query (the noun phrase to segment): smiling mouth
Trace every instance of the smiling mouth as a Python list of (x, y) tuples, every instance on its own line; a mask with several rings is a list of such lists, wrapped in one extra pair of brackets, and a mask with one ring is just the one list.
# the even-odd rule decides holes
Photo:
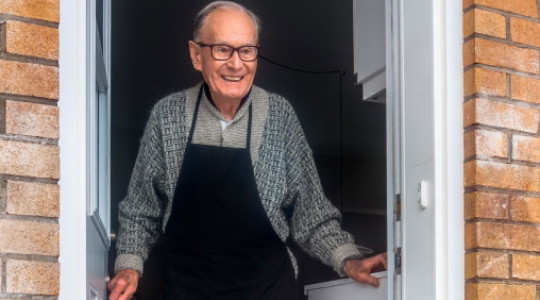
[(236, 82), (237, 82), (243, 79), (243, 76), (222, 76), (223, 79), (227, 81)]

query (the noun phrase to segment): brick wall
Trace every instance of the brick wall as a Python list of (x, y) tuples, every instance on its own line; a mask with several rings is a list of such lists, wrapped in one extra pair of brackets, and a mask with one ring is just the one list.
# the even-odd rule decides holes
[(464, 112), (465, 172), (464, 177), (465, 191), (466, 300), (540, 300), (540, 50), (539, 0), (464, 0)]
[(59, 0), (0, 0), (0, 299), (40, 299), (47, 300), (56, 299), (59, 291), (59, 267), (58, 263), (59, 247), (59, 188), (57, 184), (59, 176), (58, 121), (58, 42)]

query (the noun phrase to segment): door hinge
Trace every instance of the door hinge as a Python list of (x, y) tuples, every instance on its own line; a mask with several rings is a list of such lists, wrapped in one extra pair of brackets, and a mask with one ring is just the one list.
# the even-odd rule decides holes
[(399, 275), (401, 274), (402, 262), (402, 254), (401, 247), (397, 247), (399, 248), (396, 248), (394, 259), (395, 259), (395, 273)]

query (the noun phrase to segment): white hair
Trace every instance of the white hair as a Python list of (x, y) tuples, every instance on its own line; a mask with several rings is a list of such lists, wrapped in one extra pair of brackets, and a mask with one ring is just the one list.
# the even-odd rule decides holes
[(213, 12), (220, 9), (231, 9), (241, 11), (246, 13), (252, 20), (256, 28), (257, 36), (259, 36), (261, 29), (261, 22), (258, 16), (253, 13), (252, 11), (241, 5), (237, 3), (230, 1), (216, 1), (209, 4), (205, 7), (196, 15), (194, 25), (193, 39), (198, 42), (200, 41), (201, 33), (203, 27), (209, 15)]

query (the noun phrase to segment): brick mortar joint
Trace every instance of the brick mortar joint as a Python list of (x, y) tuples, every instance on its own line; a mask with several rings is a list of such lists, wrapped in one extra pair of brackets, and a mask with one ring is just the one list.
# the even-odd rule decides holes
[[(479, 9), (485, 11), (496, 13), (509, 17), (511, 17), (528, 20), (538, 22), (540, 18), (536, 18), (515, 13), (508, 11), (506, 11), (488, 6), (481, 5), (477, 4), (473, 4), (470, 8), (466, 9), (469, 10), (474, 8)], [(540, 17), (540, 12), (539, 15)]]
[(32, 254), (27, 254), (7, 253), (0, 253), (0, 259), (3, 261), (16, 260), (23, 261), (36, 262), (55, 263), (59, 263), (59, 256), (46, 255)]
[(487, 186), (478, 185), (474, 185), (465, 188), (465, 193), (478, 192), (492, 193), (503, 194), (511, 194), (514, 196), (519, 196), (535, 198), (540, 198), (540, 192), (536, 192), (520, 190), (516, 190), (500, 188)]
[(10, 94), (0, 93), (0, 99), (5, 100), (16, 101), (32, 103), (48, 105), (54, 106), (58, 106), (58, 100), (56, 99), (43, 98), (31, 96), (20, 95)]
[[(465, 73), (471, 70), (478, 69), (488, 70), (495, 71), (501, 73), (505, 73), (516, 76), (524, 77), (532, 79), (536, 79), (540, 80), (540, 74), (537, 74), (525, 72), (513, 69), (511, 69), (503, 67), (484, 64), (480, 63), (473, 63), (473, 64), (463, 67), (463, 73)], [(539, 53), (540, 55), (540, 50)]]
[(466, 280), (466, 284), (468, 285), (477, 284), (497, 284), (515, 286), (537, 286), (540, 282), (540, 281), (528, 280), (524, 280), (513, 278), (506, 279), (492, 278), (479, 277), (475, 278)]
[(6, 21), (0, 18), (0, 54), (2, 53), (6, 53), (7, 51), (7, 36)]
[(21, 63), (32, 64), (41, 66), (59, 68), (59, 62), (58, 60), (54, 60), (43, 58), (24, 55), (15, 54), (6, 52), (7, 51), (4, 51), (0, 53), (0, 59), (6, 61), (20, 62)]
[(22, 16), (13, 15), (13, 14), (0, 13), (0, 20), (9, 21), (17, 21), (26, 23), (45, 27), (49, 27), (55, 29), (59, 29), (59, 23), (56, 22), (39, 19), (26, 17)]
[(30, 294), (12, 293), (0, 293), (0, 299), (4, 299), (25, 300), (56, 300), (59, 298), (55, 295), (56, 296), (42, 295)]
[[(463, 104), (464, 104), (472, 100), (486, 100), (501, 103), (517, 106), (523, 108), (535, 109), (540, 111), (540, 103), (534, 103), (522, 100), (509, 98), (508, 97), (494, 96), (482, 93), (475, 93), (465, 98)], [(529, 132), (507, 129), (513, 132), (518, 133), (522, 132), (527, 135), (538, 135), (540, 136), (538, 132), (533, 133)], [(479, 125), (491, 127), (496, 128), (500, 128), (505, 129), (507, 128), (489, 125), (477, 124)], [(471, 126), (473, 125), (468, 125)]]
[(0, 134), (0, 141), (6, 141), (19, 142), (36, 145), (45, 146), (53, 146), (58, 147), (58, 139), (52, 138), (38, 137), (34, 136), (30, 136), (19, 134)]
[(7, 123), (6, 116), (6, 102), (4, 99), (0, 99), (0, 134), (5, 134), (6, 130), (6, 121)]
[(0, 173), (0, 180), (13, 181), (31, 183), (49, 184), (54, 185), (58, 185), (59, 180), (57, 179), (44, 178), (36, 177), (22, 176), (18, 175), (4, 174)]
[(497, 157), (488, 156), (486, 155), (476, 154), (464, 160), (464, 164), (472, 162), (486, 162), (499, 163), (510, 166), (520, 166), (540, 169), (540, 162), (534, 162), (524, 161), (512, 159)]
[(7, 180), (0, 178), (0, 214), (2, 215), (6, 214), (7, 210)]
[(40, 216), (24, 215), (20, 215), (4, 213), (5, 214), (0, 215), (0, 220), (7, 220), (16, 221), (31, 222), (52, 224), (56, 224), (59, 225), (59, 217), (46, 217)]
[[(466, 219), (465, 224), (477, 224), (481, 223), (486, 224), (512, 225), (520, 226), (524, 227), (540, 229), (540, 223), (527, 222), (523, 221), (516, 221), (508, 219), (500, 219), (478, 218), (473, 218), (468, 220), (467, 221)], [(529, 251), (531, 252), (538, 253), (537, 251)], [(510, 250), (519, 250), (517, 249), (507, 249)]]
[(1, 265), (2, 269), (0, 274), (2, 283), (0, 291), (1, 293), (5, 293), (7, 288), (6, 289), (7, 285), (6, 282), (7, 278), (6, 265), (6, 260), (4, 259), (1, 260)]

